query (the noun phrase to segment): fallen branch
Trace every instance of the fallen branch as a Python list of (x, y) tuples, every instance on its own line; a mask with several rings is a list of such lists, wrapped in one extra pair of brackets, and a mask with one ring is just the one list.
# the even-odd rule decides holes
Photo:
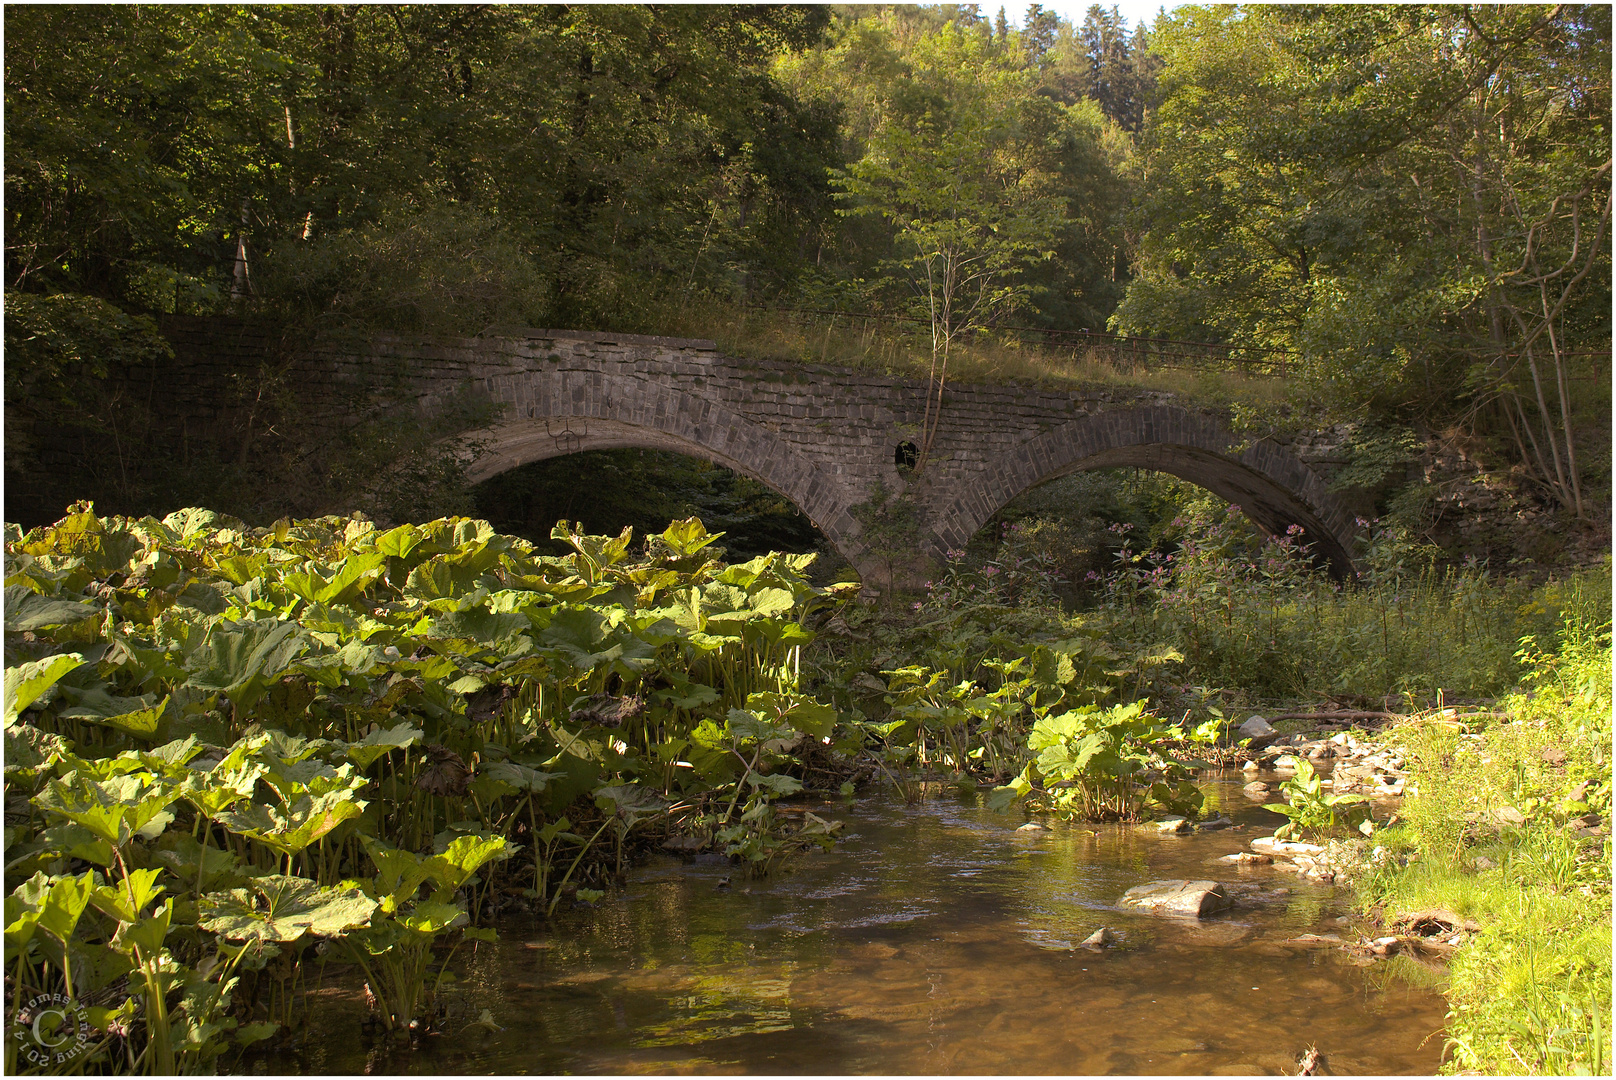
[(1463, 721), (1474, 719), (1509, 719), (1510, 715), (1504, 712), (1490, 711), (1445, 714), (1435, 713), (1402, 714), (1390, 712), (1362, 710), (1349, 711), (1283, 713), (1267, 718), (1270, 722), (1282, 720), (1309, 720), (1316, 721), (1377, 719), (1398, 721), (1409, 720)]
[(1285, 713), (1266, 718), (1271, 722), (1279, 720), (1341, 720), (1386, 719), (1399, 720), (1410, 719), (1410, 715), (1387, 712), (1354, 710), (1349, 711), (1307, 712)]

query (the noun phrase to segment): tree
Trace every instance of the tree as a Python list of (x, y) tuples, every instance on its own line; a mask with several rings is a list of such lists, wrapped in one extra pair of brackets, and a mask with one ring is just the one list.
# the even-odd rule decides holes
[[(1609, 250), (1602, 242), (1609, 211), (1610, 23), (1606, 6), (1506, 6), (1486, 8), (1368, 5), (1315, 8), (1182, 9), (1158, 23), (1152, 42), (1165, 59), (1158, 107), (1146, 136), (1146, 170), (1152, 181), (1139, 214), (1144, 230), (1135, 276), (1113, 322), (1119, 329), (1296, 351), (1316, 399), (1339, 414), (1363, 416), (1370, 408), (1420, 410), (1474, 423), (1491, 415), (1507, 428), (1520, 460), (1565, 508), (1581, 516), (1565, 365), (1571, 353), (1609, 344)], [(1453, 408), (1454, 385), (1467, 387), (1461, 409)]]
[(940, 423), (951, 349), (965, 333), (985, 326), (1028, 296), (1023, 274), (1030, 265), (1050, 257), (1067, 209), (1064, 199), (1046, 189), (1017, 149), (1024, 132), (1020, 105), (1032, 101), (1024, 73), (996, 64), (976, 38), (951, 25), (925, 40), (913, 55), (916, 83), (931, 93), (924, 113), (912, 120), (884, 125), (873, 137), (866, 155), (835, 180), (848, 202), (845, 215), (877, 215), (893, 227), (899, 250), (893, 266), (908, 277), (931, 329), (931, 369), (916, 472), (924, 470)]
[(1060, 21), (1057, 13), (1046, 11), (1040, 4), (1031, 4), (1027, 9), (1022, 37), (1028, 56), (1028, 62), (1035, 66), (1041, 67), (1045, 64), (1047, 55), (1056, 42)]

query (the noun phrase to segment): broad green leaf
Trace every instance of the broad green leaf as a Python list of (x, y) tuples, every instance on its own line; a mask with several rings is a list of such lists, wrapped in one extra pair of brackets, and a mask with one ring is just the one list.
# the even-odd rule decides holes
[(379, 729), (370, 733), (358, 742), (346, 744), (344, 753), (360, 769), (364, 769), (392, 750), (409, 746), (424, 737), (424, 732), (407, 721), (388, 729)]
[(4, 723), (8, 728), (16, 721), (21, 712), (29, 707), (64, 676), (85, 663), (84, 657), (77, 653), (66, 653), (6, 668), (4, 679)]
[(351, 555), (335, 565), (328, 576), (312, 565), (309, 570), (283, 574), (280, 582), (294, 595), (314, 603), (328, 604), (346, 602), (362, 593), (369, 584), (386, 572), (387, 554), (378, 551)]
[(159, 847), (151, 853), (154, 861), (170, 871), (189, 889), (199, 886), (201, 892), (214, 891), (235, 885), (241, 876), (241, 862), (234, 852), (219, 849), (210, 845), (206, 849), (186, 832), (170, 831), (158, 840)]
[(40, 806), (86, 828), (115, 847), (121, 847), (130, 837), (150, 832), (154, 837), (173, 816), (165, 810), (178, 796), (177, 787), (153, 782), (151, 777), (127, 774), (96, 780), (74, 774), (71, 784), (55, 779), (34, 799)]
[(114, 884), (97, 886), (89, 899), (97, 909), (123, 923), (134, 923), (143, 918), (142, 912), (148, 903), (166, 888), (156, 882), (161, 871), (157, 869), (132, 870), (127, 878)]
[(693, 555), (725, 535), (721, 532), (716, 534), (708, 532), (699, 518), (692, 517), (673, 522), (660, 534), (660, 538), (675, 556), (685, 558)]
[(540, 771), (515, 762), (506, 761), (484, 765), (479, 770), (479, 776), (487, 776), (509, 786), (514, 791), (543, 792), (556, 774)]
[(367, 802), (353, 799), (348, 789), (315, 796), (304, 795), (293, 802), (289, 810), (251, 802), (242, 811), (223, 811), (215, 819), (231, 831), (265, 844), (284, 854), (296, 855), (344, 822), (362, 816)]
[(389, 557), (406, 558), (426, 537), (415, 525), (404, 524), (376, 537), (374, 542), (376, 551)]
[(186, 657), (185, 668), (191, 675), (190, 684), (202, 690), (223, 693), (238, 706), (248, 706), (260, 696), (267, 681), (282, 674), (294, 659), (308, 649), (309, 641), (300, 634), (294, 622), (261, 621), (221, 622), (211, 627), (203, 641)]
[(392, 847), (381, 840), (366, 837), (363, 846), (378, 871), (375, 877), (377, 890), (383, 898), (384, 910), (392, 911), (413, 899), (418, 889), (431, 876), (426, 859), (411, 852)]
[(746, 779), (749, 784), (767, 790), (776, 797), (788, 796), (801, 791), (803, 786), (799, 780), (786, 774), (778, 773), (763, 775), (754, 772), (748, 774)]
[(43, 830), (39, 839), (51, 850), (71, 858), (78, 858), (98, 866), (109, 867), (115, 862), (112, 846), (90, 830), (74, 822), (63, 822)]
[(458, 837), (450, 843), (444, 852), (429, 859), (426, 872), (450, 894), (459, 888), (476, 870), (489, 861), (508, 858), (512, 853), (511, 845), (502, 837), (487, 837), (471, 835)]
[(90, 900), (92, 894), (94, 873), (87, 870), (81, 877), (63, 877), (53, 881), (38, 910), (38, 926), (64, 943), (71, 938), (79, 920)]
[(4, 622), (6, 631), (15, 633), (74, 623), (101, 614), (102, 609), (92, 604), (63, 598), (49, 598), (38, 594), (24, 586), (16, 585), (4, 588)]
[(261, 761), (229, 767), (223, 762), (206, 773), (194, 774), (185, 778), (179, 788), (179, 796), (198, 809), (207, 818), (214, 818), (241, 800), (252, 795), (257, 781), (268, 769)]
[(122, 924), (115, 943), (130, 946), (138, 950), (142, 957), (157, 957), (161, 952), (173, 916), (174, 902), (170, 897), (156, 911), (134, 922)]
[(50, 877), (40, 870), (7, 894), (4, 905), (5, 919), (5, 940), (14, 949), (21, 949), (32, 937), (37, 927), (41, 910), (49, 894), (51, 886)]
[(467, 913), (458, 906), (448, 903), (428, 900), (416, 903), (409, 914), (396, 916), (399, 922), (408, 929), (417, 933), (428, 934), (435, 934), (467, 920)]
[(45, 732), (29, 724), (17, 722), (6, 726), (3, 733), (4, 745), (4, 760), (6, 769), (34, 769), (48, 764), (59, 755), (70, 750), (72, 744), (60, 735)]
[(726, 724), (728, 731), (745, 744), (792, 737), (793, 732), (790, 727), (765, 720), (749, 711), (731, 708), (728, 712)]
[(201, 899), (202, 928), (230, 940), (258, 939), (273, 942), (295, 941), (307, 933), (330, 938), (367, 923), (378, 904), (355, 888), (321, 888), (315, 881), (276, 874), (252, 880), (246, 887), (206, 895)]

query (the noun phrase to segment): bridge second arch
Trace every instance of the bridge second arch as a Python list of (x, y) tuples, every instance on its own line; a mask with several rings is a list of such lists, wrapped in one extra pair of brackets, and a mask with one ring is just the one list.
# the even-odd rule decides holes
[(1265, 440), (1246, 445), (1209, 417), (1169, 405), (1115, 410), (1076, 419), (1045, 432), (988, 463), (985, 471), (933, 515), (934, 544), (942, 549), (960, 548), (989, 518), (1013, 498), (1036, 485), (1074, 471), (1130, 465), (1174, 475), (1202, 487), (1236, 505), (1266, 532), (1282, 535), (1291, 524), (1302, 526), (1304, 538), (1339, 578), (1353, 577), (1352, 520), (1317, 474), (1284, 449)]

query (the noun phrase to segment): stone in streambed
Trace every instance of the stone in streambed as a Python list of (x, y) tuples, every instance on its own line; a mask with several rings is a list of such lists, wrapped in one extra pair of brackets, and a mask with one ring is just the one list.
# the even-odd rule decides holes
[(1115, 935), (1108, 928), (1102, 927), (1080, 943), (1081, 947), (1096, 949), (1111, 945), (1115, 940)]
[(1252, 715), (1238, 728), (1238, 732), (1242, 737), (1254, 738), (1278, 734), (1276, 729), (1259, 715)]
[(1223, 886), (1218, 881), (1171, 879), (1141, 885), (1127, 890), (1119, 901), (1119, 906), (1136, 908), (1154, 914), (1183, 916), (1201, 918), (1229, 907), (1230, 902)]
[(1265, 853), (1292, 858), (1299, 856), (1314, 856), (1322, 854), (1325, 849), (1320, 845), (1295, 841), (1282, 841), (1272, 836), (1254, 838), (1249, 844), (1252, 848)]
[(1235, 864), (1260, 865), (1272, 864), (1273, 860), (1271, 855), (1248, 852), (1237, 852), (1219, 858), (1215, 861), (1222, 863)]

